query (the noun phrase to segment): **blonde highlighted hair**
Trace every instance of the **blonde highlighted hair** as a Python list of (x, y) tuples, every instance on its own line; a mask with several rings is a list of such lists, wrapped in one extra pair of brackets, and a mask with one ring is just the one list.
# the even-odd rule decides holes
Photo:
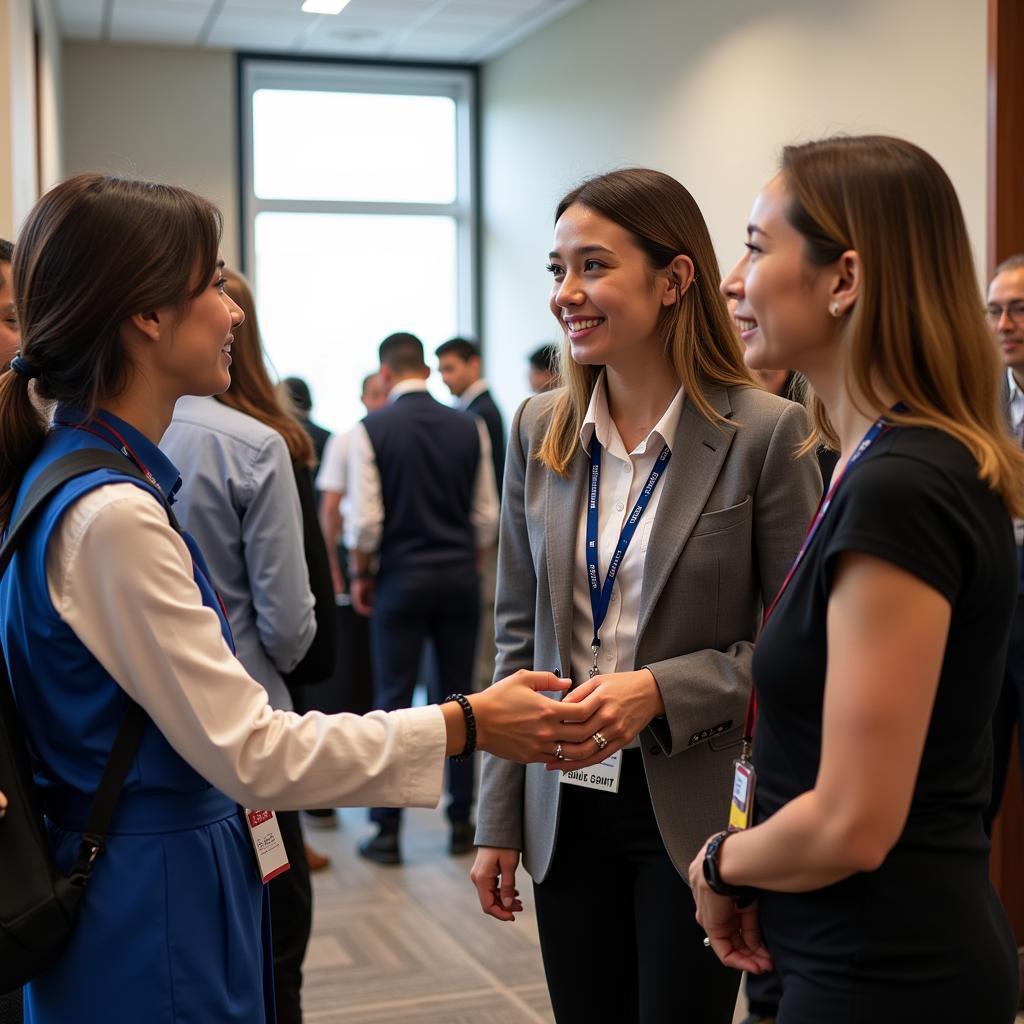
[[(642, 168), (628, 168), (590, 178), (564, 196), (556, 208), (555, 223), (570, 205), (578, 203), (598, 213), (629, 231), (655, 271), (666, 267), (678, 254), (690, 257), (696, 274), (692, 283), (675, 304), (662, 310), (657, 326), (665, 352), (689, 402), (712, 423), (722, 419), (706, 399), (704, 389), (710, 384), (725, 386), (755, 386), (743, 360), (741, 345), (718, 284), (721, 275), (706, 223), (693, 197), (678, 181), (664, 173)], [(572, 359), (566, 335), (558, 353), (558, 372), (562, 387), (553, 404), (552, 415), (537, 454), (538, 460), (560, 475), (567, 475), (578, 441), (578, 437), (601, 366), (581, 366)]]
[[(836, 137), (783, 149), (781, 170), (791, 197), (786, 218), (805, 238), (805, 255), (812, 266), (828, 266), (850, 249), (859, 253), (863, 276), (858, 298), (840, 327), (848, 380), (873, 408), (885, 406), (876, 389), (880, 384), (904, 401), (909, 411), (891, 417), (897, 424), (938, 428), (962, 442), (977, 460), (980, 478), (1000, 494), (1012, 515), (1024, 515), (1024, 453), (1008, 434), (1000, 401), (1001, 364), (985, 319), (965, 223), (955, 191), (943, 168), (926, 151), (904, 140), (884, 136)], [(835, 432), (819, 399), (811, 395), (810, 406), (816, 432), (809, 445), (819, 440), (837, 448)]]

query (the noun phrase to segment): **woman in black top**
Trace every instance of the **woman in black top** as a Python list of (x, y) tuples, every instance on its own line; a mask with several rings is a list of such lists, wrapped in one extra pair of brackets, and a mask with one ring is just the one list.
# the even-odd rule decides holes
[(1012, 933), (988, 879), (988, 845), (981, 818), (991, 790), (991, 719), (1002, 676), (1018, 571), (1009, 514), (1022, 513), (1022, 455), (1000, 425), (997, 356), (986, 333), (966, 229), (952, 184), (929, 154), (901, 140), (862, 136), (786, 148), (781, 170), (754, 203), (746, 255), (724, 281), (752, 368), (793, 367), (814, 387), (818, 431), (840, 451), (832, 492), (758, 643), (752, 666), (758, 700), (753, 759), (757, 774), (754, 827), (709, 840), (690, 868), (700, 920), (721, 960), (758, 972), (774, 964), (784, 982), (777, 1024), (887, 1024), (912, 1020), (940, 1024), (1010, 1024), (1016, 1010), (1017, 960)]

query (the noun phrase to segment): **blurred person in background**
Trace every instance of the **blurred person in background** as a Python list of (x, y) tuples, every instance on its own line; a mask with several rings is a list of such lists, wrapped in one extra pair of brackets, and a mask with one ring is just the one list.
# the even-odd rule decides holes
[(558, 386), (558, 346), (553, 344), (545, 344), (534, 350), (529, 356), (528, 382), (531, 390), (534, 394), (540, 394)]
[[(333, 670), (336, 642), (334, 606), (327, 555), (316, 517), (311, 470), (315, 457), (311, 440), (297, 419), (282, 407), (266, 368), (252, 292), (244, 278), (225, 268), (226, 290), (246, 316), (234, 331), (230, 388), (214, 398), (182, 397), (160, 446), (181, 470), (184, 482), (178, 497), (178, 516), (206, 553), (214, 584), (227, 606), (239, 660), (266, 688), (272, 707), (303, 712), (310, 709), (298, 687), (322, 682)], [(277, 816), (291, 869), (270, 882), (276, 1001), (279, 1024), (298, 1024), (301, 1020), (301, 968), (313, 920), (309, 866), (325, 867), (314, 850), (307, 858), (298, 811), (280, 811)]]
[(295, 416), (311, 438), (315, 455), (313, 474), (315, 480), (322, 461), (324, 450), (331, 432), (311, 419), (313, 404), (311, 391), (307, 382), (302, 378), (291, 376), (280, 381), (282, 387), (286, 390), (291, 406), (290, 410)]

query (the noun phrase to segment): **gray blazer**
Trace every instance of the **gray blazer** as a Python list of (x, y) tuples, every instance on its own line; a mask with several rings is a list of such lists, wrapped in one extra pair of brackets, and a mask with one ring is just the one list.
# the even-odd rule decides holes
[[(726, 825), (734, 759), (738, 755), (751, 678), (752, 647), (762, 611), (779, 589), (821, 495), (821, 480), (815, 458), (793, 456), (809, 428), (804, 408), (758, 389), (709, 387), (707, 400), (727, 421), (713, 425), (685, 402), (647, 552), (636, 647), (636, 667), (647, 667), (655, 675), (667, 712), (640, 733), (643, 761), (661, 836), (682, 876), (705, 838)], [(522, 668), (569, 673), (572, 626), (573, 552), (589, 462), (580, 447), (565, 479), (534, 459), (549, 418), (554, 392), (528, 399), (516, 413), (508, 446), (500, 540), (496, 605), (497, 679)], [(525, 869), (539, 882), (550, 868), (557, 833), (561, 790), (557, 773), (538, 765), (523, 766), (484, 755), (476, 844), (522, 850)]]

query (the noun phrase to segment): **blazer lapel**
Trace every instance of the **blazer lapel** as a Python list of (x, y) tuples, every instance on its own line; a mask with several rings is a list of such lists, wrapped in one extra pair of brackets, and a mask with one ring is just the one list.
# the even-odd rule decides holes
[[(664, 489), (651, 535), (643, 579), (637, 639), (642, 637), (654, 608), (703, 509), (724, 463), (737, 428), (728, 423), (710, 423), (686, 400), (681, 414), (670, 461), (662, 485)], [(730, 417), (731, 409), (726, 389), (715, 386), (706, 388), (705, 396), (713, 408), (723, 416)]]
[(548, 584), (557, 645), (561, 663), (560, 670), (567, 677), (571, 672), (573, 598), (572, 591), (576, 557), (575, 550), (579, 512), (586, 483), (587, 463), (578, 449), (574, 456), (568, 477), (562, 477), (552, 472), (546, 473), (547, 487), (545, 506), (545, 544)]

